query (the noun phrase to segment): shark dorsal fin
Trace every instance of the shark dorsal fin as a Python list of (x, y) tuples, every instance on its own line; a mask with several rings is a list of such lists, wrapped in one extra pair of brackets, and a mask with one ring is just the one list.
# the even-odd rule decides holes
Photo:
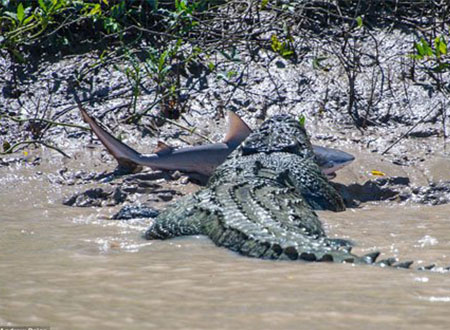
[(173, 147), (161, 141), (159, 141), (158, 140), (157, 145), (153, 152), (159, 154), (164, 154), (171, 153), (174, 149)]
[(251, 132), (251, 130), (245, 122), (235, 113), (231, 111), (228, 111), (228, 130), (223, 142), (228, 144), (239, 145)]

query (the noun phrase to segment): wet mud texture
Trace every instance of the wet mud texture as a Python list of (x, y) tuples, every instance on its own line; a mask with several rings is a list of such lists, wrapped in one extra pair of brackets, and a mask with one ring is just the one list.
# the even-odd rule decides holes
[(429, 205), (438, 205), (450, 203), (450, 182), (446, 181), (437, 183), (432, 183), (427, 186), (416, 186), (414, 187), (410, 185), (410, 179), (406, 177), (390, 177), (366, 181), (364, 184), (354, 183), (347, 186), (339, 183), (332, 183), (333, 185), (342, 196), (347, 207), (357, 207), (366, 202), (383, 201), (410, 202)]
[[(80, 173), (69, 175), (70, 179), (68, 181), (70, 185), (76, 184), (81, 186), (94, 183), (100, 187), (84, 189), (64, 198), (62, 203), (67, 206), (86, 207), (117, 206), (125, 203), (132, 203), (140, 196), (145, 198), (145, 203), (162, 203), (171, 201), (174, 197), (184, 195), (179, 191), (172, 188), (172, 183), (175, 182), (179, 185), (185, 185), (189, 183), (189, 178), (178, 172), (152, 171), (135, 174), (116, 176), (115, 172), (98, 174), (92, 173), (85, 173), (81, 176)], [(144, 208), (140, 213), (128, 205), (120, 213), (116, 214), (115, 219), (124, 218), (130, 218), (133, 213), (137, 217), (153, 217), (153, 213)], [(61, 179), (58, 184), (65, 184)]]

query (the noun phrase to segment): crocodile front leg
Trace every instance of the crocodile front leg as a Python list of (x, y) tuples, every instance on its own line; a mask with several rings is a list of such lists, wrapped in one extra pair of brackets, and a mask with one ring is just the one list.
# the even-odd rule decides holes
[(144, 235), (146, 239), (166, 239), (186, 235), (195, 235), (202, 234), (202, 223), (204, 215), (199, 209), (197, 205), (198, 203), (197, 194), (193, 194), (184, 197), (171, 205), (158, 216), (155, 219), (153, 224), (149, 228)]
[(283, 160), (278, 168), (278, 171), (284, 171), (287, 175), (288, 179), (286, 183), (288, 185), (292, 185), (298, 190), (313, 209), (320, 210), (342, 211), (345, 210), (345, 205), (342, 198), (333, 186), (329, 182), (316, 163), (312, 158), (300, 160), (296, 155), (284, 154), (279, 158)]

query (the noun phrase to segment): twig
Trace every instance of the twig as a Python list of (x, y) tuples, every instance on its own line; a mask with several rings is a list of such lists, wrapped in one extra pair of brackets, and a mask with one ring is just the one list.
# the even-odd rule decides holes
[(448, 139), (447, 138), (447, 129), (446, 124), (447, 110), (443, 103), (442, 105), (441, 112), (442, 115), (443, 127), (444, 140)]
[(192, 128), (182, 125), (178, 123), (177, 122), (159, 115), (147, 115), (151, 117), (156, 117), (166, 121), (173, 125), (178, 127), (184, 130), (190, 132), (188, 133), (196, 135), (209, 142), (209, 143), (213, 143), (213, 141), (206, 136), (202, 134), (195, 132), (195, 131), (197, 128), (196, 127)]
[(85, 130), (90, 130), (90, 128), (82, 126), (75, 124), (64, 123), (58, 122), (53, 121), (42, 118), (43, 119), (35, 119), (29, 118), (23, 119), (14, 117), (7, 115), (2, 115), (8, 119), (12, 120), (12, 121), (20, 123), (30, 121), (39, 121), (47, 123), (53, 125), (57, 126), (61, 126), (77, 128)]
[(423, 123), (423, 121), (435, 110), (433, 109), (432, 109), (426, 114), (414, 125), (405, 133), (399, 138), (395, 141), (386, 149), (380, 154), (383, 155), (389, 151), (392, 147), (396, 145), (396, 144), (407, 136), (408, 136), (410, 132), (414, 130), (419, 124)]
[(5, 151), (4, 152), (0, 152), (0, 155), (4, 155), (12, 153), (16, 147), (17, 147), (20, 145), (36, 144), (40, 144), (45, 146), (58, 152), (64, 156), (70, 159), (71, 157), (64, 152), (60, 149), (54, 146), (48, 144), (42, 141), (32, 140), (28, 140), (26, 141), (22, 141), (15, 144), (9, 148)]

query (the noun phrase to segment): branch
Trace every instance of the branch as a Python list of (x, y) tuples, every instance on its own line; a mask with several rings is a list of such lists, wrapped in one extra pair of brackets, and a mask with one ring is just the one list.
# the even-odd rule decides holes
[(13, 152), (15, 148), (21, 145), (38, 144), (44, 145), (45, 146), (58, 152), (64, 156), (65, 157), (70, 159), (71, 157), (64, 152), (60, 149), (54, 146), (48, 144), (42, 141), (31, 140), (27, 140), (27, 141), (18, 142), (9, 148), (5, 151), (4, 152), (0, 152), (0, 155), (4, 155), (9, 154)]

